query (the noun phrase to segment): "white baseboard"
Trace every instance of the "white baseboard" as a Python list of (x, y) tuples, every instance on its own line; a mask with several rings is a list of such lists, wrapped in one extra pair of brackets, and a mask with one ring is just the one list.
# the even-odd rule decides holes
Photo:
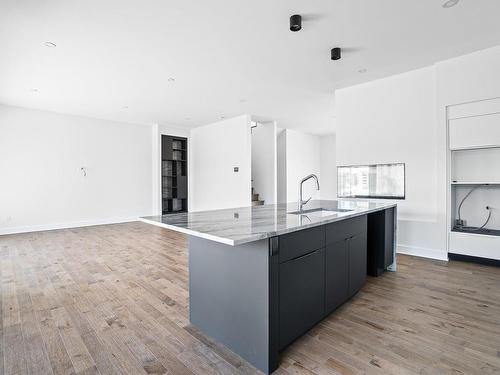
[[(99, 220), (83, 221), (63, 223), (46, 224), (42, 225), (23, 226), (3, 228), (0, 228), (0, 235), (4, 235), (13, 234), (33, 232), (52, 230), (72, 228), (100, 225), (113, 224), (129, 222), (138, 221), (138, 217), (125, 217), (123, 218), (114, 218)], [(147, 216), (146, 214), (141, 216)]]
[(445, 261), (448, 261), (448, 256), (447, 252), (440, 251), (440, 250), (424, 248), (400, 244), (397, 244), (397, 253), (402, 254), (420, 257), (433, 259)]

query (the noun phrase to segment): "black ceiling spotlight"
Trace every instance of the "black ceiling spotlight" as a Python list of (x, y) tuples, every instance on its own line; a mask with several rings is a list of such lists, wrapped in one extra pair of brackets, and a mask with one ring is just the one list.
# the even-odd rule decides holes
[(301, 30), (302, 19), (301, 15), (299, 15), (295, 14), (297, 15), (292, 15), (290, 18), (290, 30), (294, 32)]
[(340, 47), (336, 47), (331, 50), (331, 59), (333, 60), (337, 60), (341, 59), (341, 49)]

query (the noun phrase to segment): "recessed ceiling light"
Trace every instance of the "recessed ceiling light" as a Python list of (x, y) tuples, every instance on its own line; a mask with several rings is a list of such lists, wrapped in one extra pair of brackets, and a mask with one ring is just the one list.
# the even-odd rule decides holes
[(363, 68), (357, 71), (360, 73), (366, 73), (367, 71), (367, 69)]
[(30, 91), (34, 93), (37, 93), (39, 90), (36, 88), (32, 88)]
[(459, 0), (449, 0), (445, 2), (442, 6), (444, 8), (450, 8), (458, 4), (459, 2)]
[(127, 109), (130, 107), (126, 105), (121, 107), (123, 108), (121, 109)]
[(57, 46), (55, 43), (48, 41), (47, 40), (44, 44), (46, 47), (53, 48)]
[(171, 77), (169, 79), (168, 77), (168, 82), (175, 82), (175, 78)]
[(225, 115), (221, 115), (220, 118), (220, 119), (224, 119), (227, 117)]
[(246, 102), (246, 99), (241, 99), (239, 100), (241, 104), (242, 103)]

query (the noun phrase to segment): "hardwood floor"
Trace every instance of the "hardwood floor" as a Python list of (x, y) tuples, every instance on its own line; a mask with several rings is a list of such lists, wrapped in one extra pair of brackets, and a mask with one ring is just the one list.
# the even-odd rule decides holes
[[(111, 225), (4, 236), (0, 236), (0, 368), (6, 374), (249, 374), (258, 372), (237, 356), (208, 338), (189, 325), (188, 312), (187, 238), (179, 234), (142, 223)], [(445, 263), (399, 255), (399, 270), (370, 280), (359, 294), (285, 351), (278, 374), (500, 374), (500, 268), (456, 262)]]

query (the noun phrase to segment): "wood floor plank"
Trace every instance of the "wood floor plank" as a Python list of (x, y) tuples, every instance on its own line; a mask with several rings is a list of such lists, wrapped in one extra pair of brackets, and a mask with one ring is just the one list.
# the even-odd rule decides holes
[[(141, 223), (130, 223), (11, 235), (0, 237), (0, 374), (132, 374), (204, 374), (256, 374), (261, 373), (234, 353), (189, 324), (189, 280), (187, 240), (184, 235)], [(284, 351), (276, 375), (350, 374), (389, 375), (500, 374), (500, 268), (457, 262), (444, 262), (398, 255), (398, 272), (385, 274), (378, 278), (369, 278), (364, 288), (353, 298)]]
[(4, 281), (2, 275), (2, 264), (5, 257), (6, 260), (8, 253), (7, 246), (0, 243), (0, 369), (3, 374), (5, 372), (4, 363), (4, 335), (3, 312), (3, 285)]
[(22, 331), (22, 324), (18, 299), (14, 269), (17, 250), (16, 246), (12, 246), (9, 252), (11, 256), (7, 259), (2, 259), (2, 292), (3, 328), (2, 333), (4, 356), (3, 360), (4, 364), (3, 368), (5, 375), (22, 374), (27, 374), (28, 372), (24, 350), (24, 339)]
[(25, 293), (19, 296), (21, 311), (22, 330), (24, 342), (24, 350), (27, 363), (27, 369), (30, 374), (37, 373), (43, 373), (49, 375), (53, 373), (41, 334), (37, 319), (32, 307), (30, 298), (28, 294)]

